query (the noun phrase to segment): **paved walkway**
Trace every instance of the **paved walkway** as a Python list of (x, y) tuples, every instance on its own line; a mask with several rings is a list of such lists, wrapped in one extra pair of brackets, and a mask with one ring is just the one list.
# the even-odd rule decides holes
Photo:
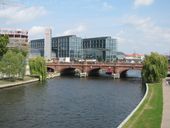
[(162, 121), (161, 128), (170, 128), (170, 85), (165, 81), (167, 80), (163, 80), (163, 112)]
[(25, 81), (14, 82), (12, 83), (0, 85), (0, 89), (3, 88), (7, 88), (20, 85), (34, 82), (39, 81), (39, 79), (37, 78), (33, 78), (33, 79)]

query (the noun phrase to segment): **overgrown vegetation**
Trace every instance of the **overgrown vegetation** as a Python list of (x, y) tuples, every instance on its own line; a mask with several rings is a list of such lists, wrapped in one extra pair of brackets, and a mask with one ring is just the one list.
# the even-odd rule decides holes
[(7, 46), (9, 42), (9, 40), (8, 36), (0, 36), (0, 60), (2, 58), (4, 54), (8, 51), (8, 47)]
[(166, 57), (157, 53), (151, 53), (151, 55), (147, 56), (146, 57), (143, 64), (142, 75), (143, 81), (145, 82), (152, 83), (156, 82), (160, 82), (163, 77), (164, 79), (167, 75), (168, 67), (168, 61)]
[(0, 70), (2, 74), (2, 77), (5, 78), (5, 77), (11, 80), (14, 80), (15, 82), (16, 78), (18, 78), (23, 79), (25, 74), (25, 57), (20, 53), (16, 53), (10, 50), (2, 57), (2, 60), (0, 62)]
[(10, 50), (16, 53), (20, 53), (25, 57), (27, 57), (28, 53), (28, 49), (24, 48), (19, 48), (21, 49), (14, 47), (16, 48), (11, 48)]
[(0, 74), (2, 79), (6, 79), (11, 81), (15, 81), (17, 79), (24, 79), (25, 71), (25, 63), (28, 51), (29, 50), (24, 49), (12, 48), (8, 48), (7, 46), (9, 42), (9, 40), (8, 36), (0, 36)]
[(155, 84), (149, 84), (149, 87), (148, 94), (145, 100), (141, 106), (139, 108), (134, 114), (123, 127), (124, 128), (160, 128), (161, 126), (162, 115), (163, 105), (162, 87), (163, 86), (159, 83)]
[(39, 76), (40, 81), (45, 81), (47, 76), (47, 72), (46, 63), (44, 59), (45, 58), (38, 56), (40, 57), (33, 58), (29, 60), (30, 71), (32, 75)]

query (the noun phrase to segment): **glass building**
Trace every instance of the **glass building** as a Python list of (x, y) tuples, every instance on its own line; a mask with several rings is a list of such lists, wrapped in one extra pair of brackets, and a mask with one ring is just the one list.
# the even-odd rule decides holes
[(82, 47), (81, 49), (82, 40), (81, 38), (74, 35), (68, 35), (70, 36), (66, 36), (56, 37), (52, 38), (52, 50), (56, 55), (57, 58), (64, 57), (70, 57), (71, 60), (81, 58), (82, 56)]
[[(99, 61), (113, 61), (115, 58), (117, 50), (117, 40), (110, 37), (105, 37), (87, 38), (83, 39), (74, 35), (70, 35), (66, 36), (54, 37), (52, 39), (52, 57), (50, 58), (59, 58), (70, 57), (70, 60), (85, 59), (95, 59)], [(32, 40), (30, 43), (31, 50), (31, 54), (32, 56), (39, 55), (44, 56), (44, 39), (39, 39), (37, 40)]]
[(37, 56), (41, 55), (39, 56), (44, 56), (44, 39), (38, 39), (30, 41), (30, 56), (32, 57)]
[[(57, 58), (70, 57), (71, 60), (76, 59), (82, 58), (83, 55), (82, 50), (82, 40), (81, 38), (76, 36), (77, 35), (69, 35), (67, 36), (53, 37), (52, 40), (52, 58)], [(31, 55), (40, 54), (42, 55), (40, 56), (44, 56), (44, 39), (40, 39), (36, 40), (32, 40), (30, 43), (31, 51)], [(38, 54), (37, 52), (38, 50)]]
[(83, 39), (83, 45), (82, 43), (83, 49), (83, 55), (84, 59), (97, 59), (99, 61), (113, 61), (115, 59), (115, 55), (117, 51), (117, 41), (116, 39), (112, 39), (112, 38), (108, 36), (109, 37), (103, 37), (89, 38)]

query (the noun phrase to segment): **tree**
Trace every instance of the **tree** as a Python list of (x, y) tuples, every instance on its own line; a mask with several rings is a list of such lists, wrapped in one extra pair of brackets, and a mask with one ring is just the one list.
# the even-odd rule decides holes
[(2, 58), (2, 56), (6, 53), (8, 49), (7, 46), (9, 42), (9, 37), (5, 35), (6, 36), (0, 36), (0, 58)]
[(147, 56), (146, 57), (143, 64), (142, 75), (142, 77), (145, 83), (146, 82), (151, 83), (156, 82), (160, 82), (161, 79), (166, 77), (167, 76), (168, 66), (168, 61), (166, 57), (157, 53), (152, 52), (151, 55)]
[(12, 48), (9, 49), (16, 53), (23, 53), (21, 54), (25, 57), (27, 57), (28, 53), (28, 49), (26, 48), (22, 48), (20, 49), (16, 47)]
[(40, 81), (45, 81), (46, 80), (47, 72), (46, 63), (43, 57), (35, 57), (37, 58), (33, 58), (29, 60), (30, 71), (32, 75), (38, 75), (40, 79)]
[(18, 69), (18, 77), (22, 79), (24, 79), (25, 73), (26, 60), (26, 56), (25, 56), (20, 52), (21, 53), (16, 53), (17, 59), (19, 64), (17, 65), (19, 66)]
[(22, 79), (24, 78), (25, 70), (25, 58), (21, 53), (17, 53), (10, 50), (5, 54), (4, 54), (0, 63), (1, 69), (0, 67), (0, 72), (8, 78), (10, 79), (8, 80), (12, 80), (15, 81), (17, 77), (18, 78), (22, 78)]

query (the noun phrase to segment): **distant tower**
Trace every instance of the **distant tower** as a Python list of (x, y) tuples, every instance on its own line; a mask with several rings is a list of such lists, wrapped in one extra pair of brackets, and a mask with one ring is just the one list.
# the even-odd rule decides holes
[(52, 32), (51, 28), (46, 28), (45, 30), (45, 34), (44, 47), (44, 56), (46, 60), (51, 59), (52, 48), (51, 45), (52, 42), (51, 41)]

